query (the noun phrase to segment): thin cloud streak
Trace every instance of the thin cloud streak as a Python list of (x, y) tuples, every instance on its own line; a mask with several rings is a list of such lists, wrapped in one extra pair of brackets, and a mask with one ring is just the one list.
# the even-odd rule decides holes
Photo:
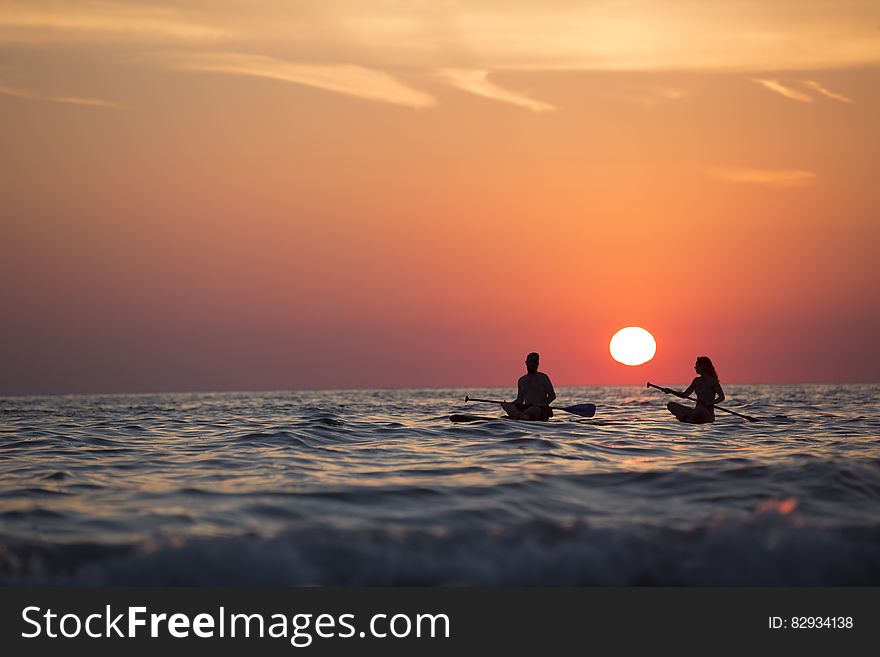
[(728, 182), (746, 184), (752, 184), (773, 187), (802, 187), (812, 184), (816, 178), (815, 172), (804, 170), (772, 170), (741, 168), (721, 168), (708, 170), (707, 175), (711, 178)]
[(851, 104), (853, 100), (841, 94), (836, 93), (829, 90), (823, 86), (818, 82), (811, 80), (803, 80), (804, 85), (829, 98), (841, 102)]
[(308, 86), (364, 99), (417, 108), (426, 107), (435, 104), (434, 98), (428, 94), (407, 86), (385, 72), (354, 65), (319, 65), (290, 62), (263, 56), (240, 53), (197, 53), (183, 55), (178, 59), (171, 61), (171, 66), (178, 69), (260, 77)]
[(473, 69), (444, 69), (439, 71), (439, 75), (454, 87), (479, 96), (525, 108), (537, 113), (552, 111), (556, 109), (553, 105), (537, 100), (525, 95), (502, 87), (492, 82), (488, 78), (489, 71)]
[(123, 105), (102, 99), (87, 98), (67, 96), (56, 96), (40, 94), (27, 90), (4, 85), (0, 85), (0, 94), (17, 98), (42, 101), (46, 101), (55, 103), (97, 107), (111, 109), (122, 109)]
[(813, 98), (807, 94), (785, 86), (776, 80), (770, 79), (765, 79), (753, 78), (752, 81), (773, 92), (795, 101), (809, 103), (813, 103)]
[(72, 3), (49, 7), (37, 7), (21, 3), (0, 8), (0, 41), (25, 42), (64, 42), (72, 40), (93, 39), (98, 35), (115, 40), (151, 40), (212, 41), (230, 36), (230, 32), (222, 28), (192, 21), (184, 14), (169, 8), (128, 6), (108, 3), (89, 2), (76, 5)]

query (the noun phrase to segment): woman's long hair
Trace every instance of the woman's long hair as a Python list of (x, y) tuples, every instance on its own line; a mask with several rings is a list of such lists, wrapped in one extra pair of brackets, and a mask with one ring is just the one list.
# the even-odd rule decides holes
[(708, 356), (699, 356), (696, 361), (706, 373), (713, 377), (717, 379), (719, 378), (714, 366), (711, 360)]

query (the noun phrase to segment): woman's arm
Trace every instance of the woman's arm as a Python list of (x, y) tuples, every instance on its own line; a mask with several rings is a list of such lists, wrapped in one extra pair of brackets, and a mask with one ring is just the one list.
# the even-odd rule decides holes
[(677, 391), (669, 388), (662, 388), (663, 392), (667, 394), (672, 394), (681, 398), (687, 398), (695, 389), (696, 378), (692, 382), (684, 392)]
[(680, 392), (671, 388), (660, 388), (668, 395), (674, 395), (683, 399), (686, 399), (694, 390), (694, 385), (695, 384), (691, 383), (684, 392)]
[(714, 404), (717, 404), (725, 400), (725, 395), (719, 381), (716, 379), (713, 384), (716, 395), (717, 393), (717, 398), (715, 399)]
[(692, 382), (687, 388), (684, 392), (672, 391), (672, 394), (682, 398), (688, 398), (690, 394), (694, 392), (696, 385), (697, 379), (695, 378)]

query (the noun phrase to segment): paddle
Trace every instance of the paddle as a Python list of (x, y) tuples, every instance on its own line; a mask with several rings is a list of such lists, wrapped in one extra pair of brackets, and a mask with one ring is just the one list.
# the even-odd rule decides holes
[[(753, 417), (730, 410), (713, 404), (712, 406), (717, 409), (721, 410), (746, 419), (751, 422), (755, 422), (759, 419)], [(656, 385), (649, 382), (647, 382), (646, 387), (650, 388), (652, 387), (664, 391), (668, 389)], [(681, 397), (694, 401), (700, 401), (692, 397)]]
[[(597, 407), (593, 404), (586, 403), (565, 407), (548, 407), (552, 410), (558, 410), (584, 417), (592, 417), (595, 413)], [(503, 401), (472, 398), (466, 395), (465, 402), (471, 401), (498, 404), (510, 403)]]

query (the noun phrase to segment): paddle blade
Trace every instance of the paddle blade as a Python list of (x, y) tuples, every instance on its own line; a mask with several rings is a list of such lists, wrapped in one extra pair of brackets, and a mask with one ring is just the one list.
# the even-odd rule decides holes
[(559, 409), (566, 412), (578, 415), (584, 417), (594, 417), (596, 410), (596, 406), (593, 404), (580, 404), (566, 407)]

